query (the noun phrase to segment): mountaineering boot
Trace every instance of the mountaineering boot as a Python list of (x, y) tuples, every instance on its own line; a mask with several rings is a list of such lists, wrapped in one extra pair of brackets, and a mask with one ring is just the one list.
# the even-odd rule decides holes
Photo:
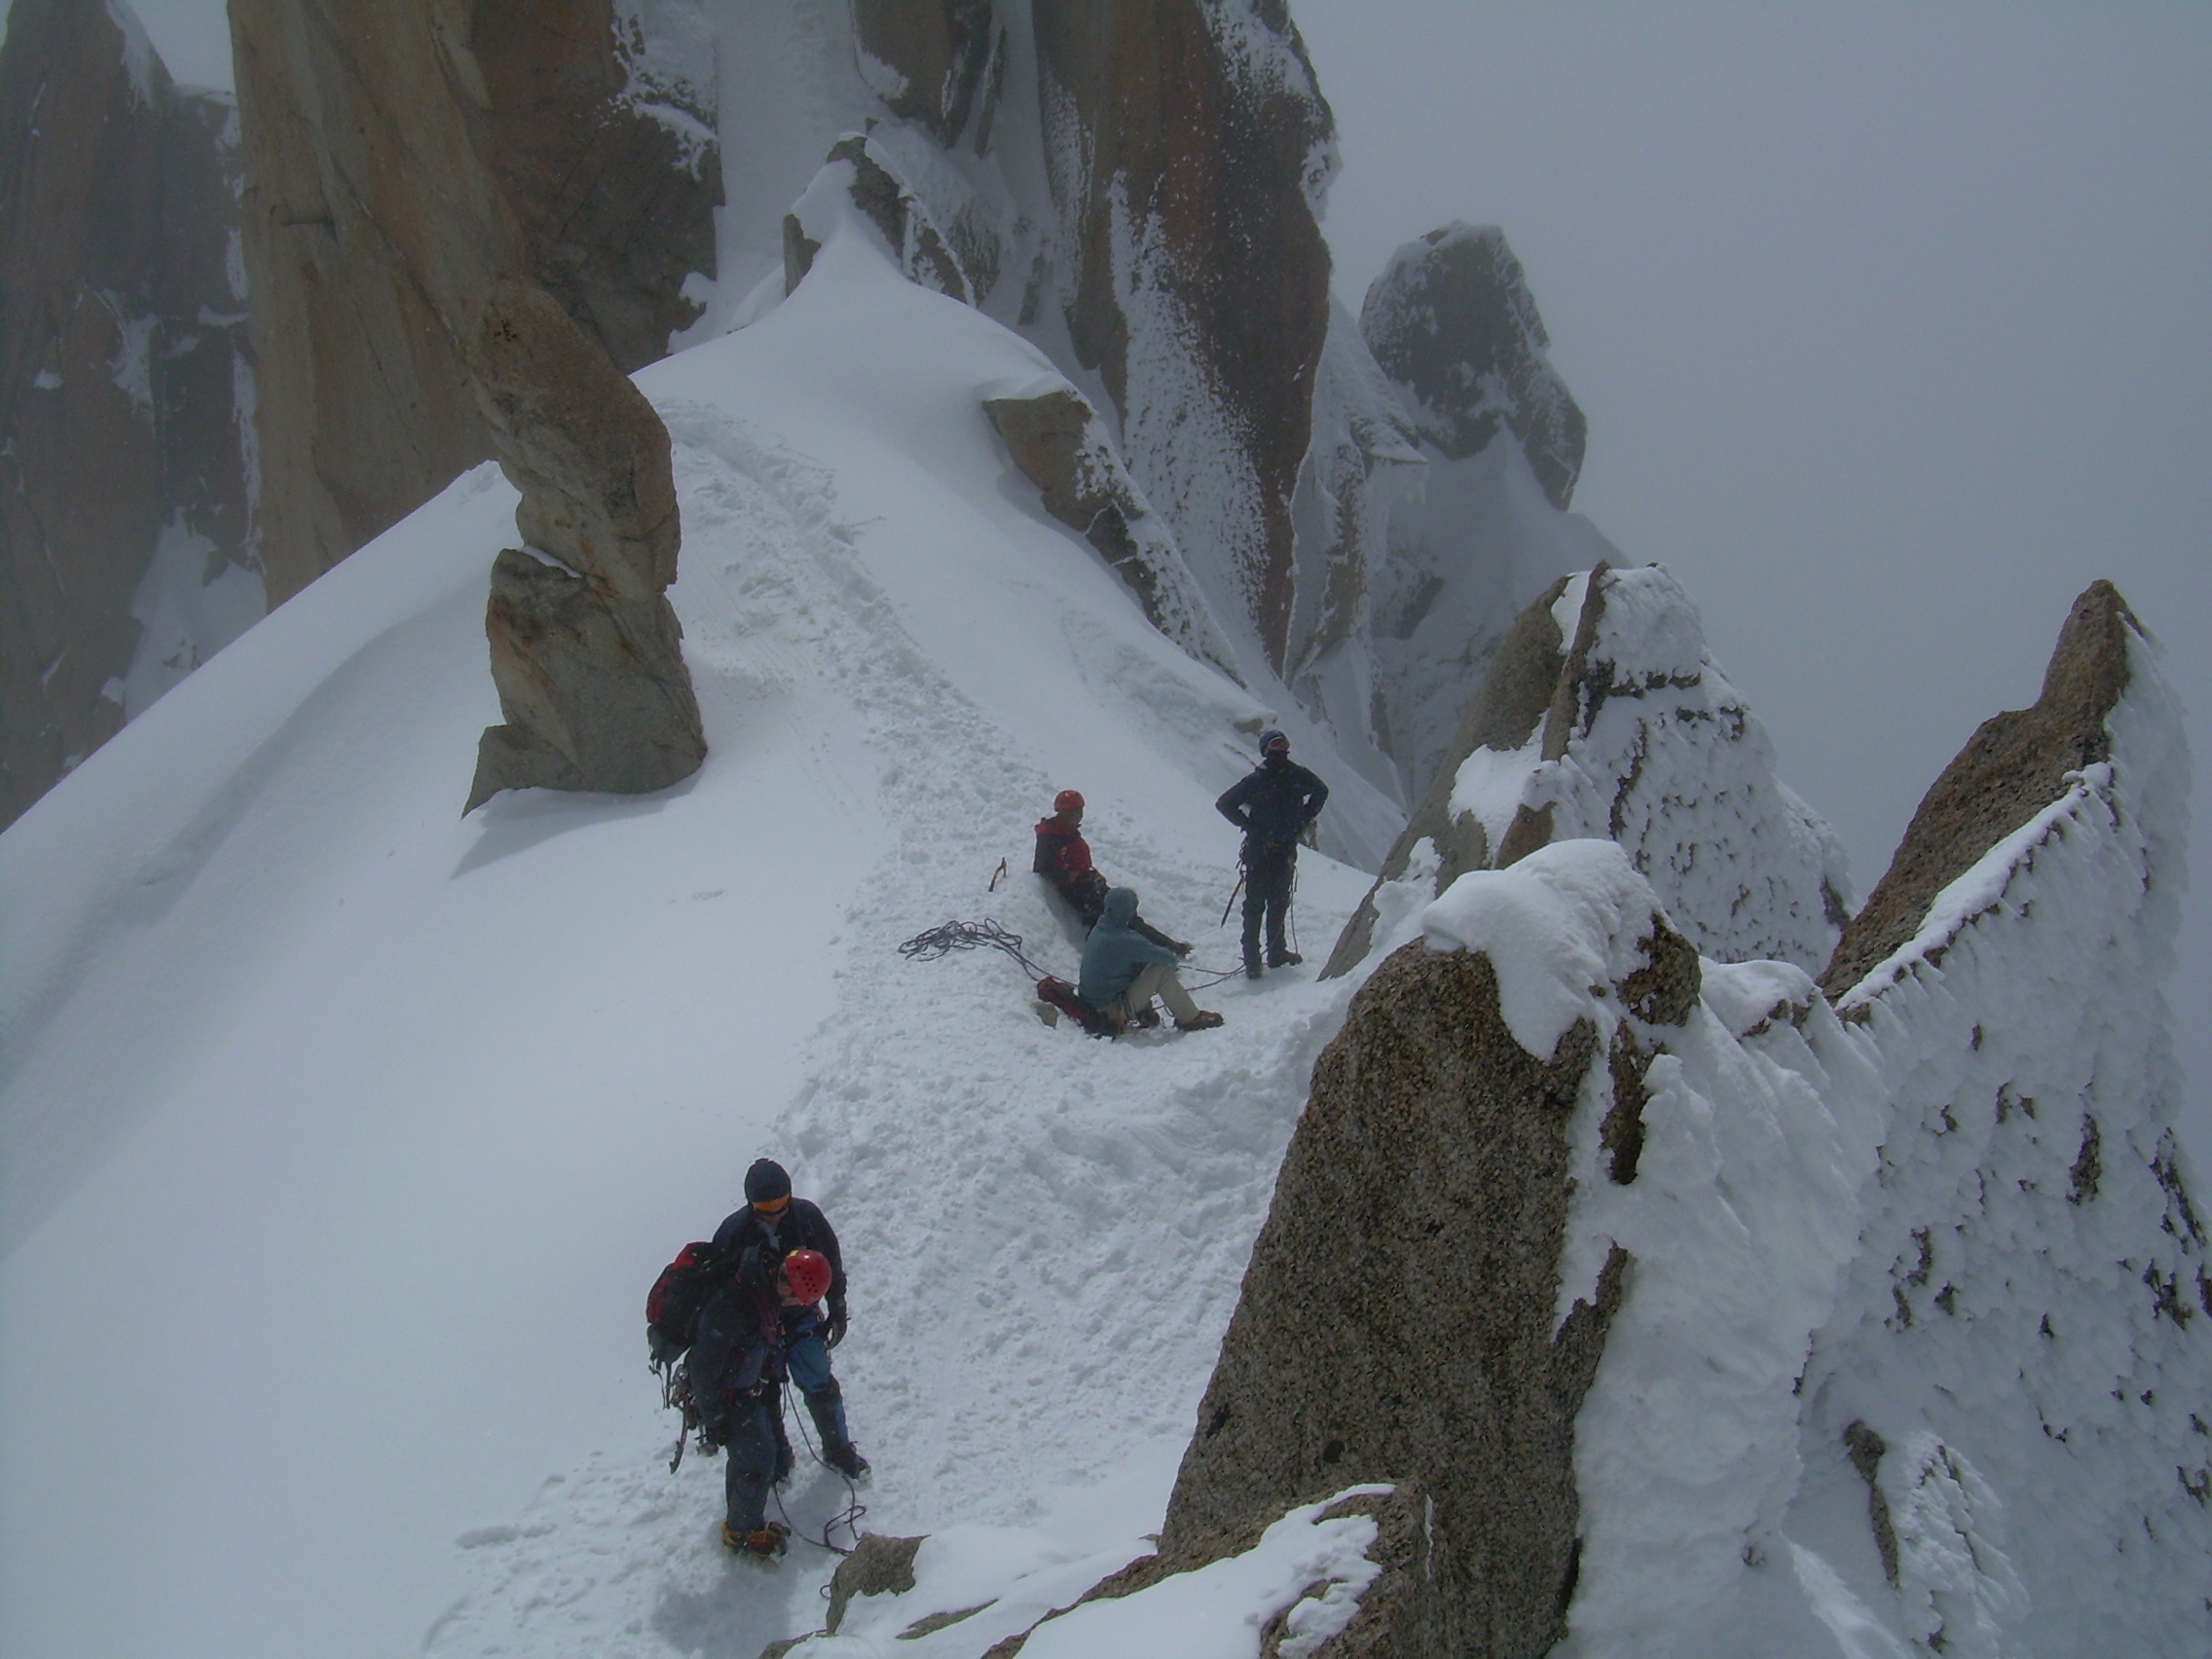
[(1246, 955), (1244, 963), (1244, 974), (1248, 979), (1258, 980), (1264, 976), (1261, 962), (1257, 954)]
[(867, 1476), (871, 1467), (851, 1441), (827, 1445), (824, 1449), (824, 1461), (849, 1481), (857, 1483)]
[(1202, 1010), (1188, 1019), (1178, 1018), (1174, 1023), (1178, 1031), (1189, 1032), (1220, 1028), (1225, 1022), (1223, 1015), (1215, 1012)]
[(1299, 953), (1286, 949), (1279, 949), (1271, 952), (1268, 959), (1268, 966), (1276, 968), (1301, 965), (1304, 959)]
[(765, 1561), (772, 1561), (786, 1553), (789, 1528), (779, 1523), (769, 1522), (757, 1530), (740, 1532), (725, 1521), (721, 1529), (722, 1541), (732, 1552)]

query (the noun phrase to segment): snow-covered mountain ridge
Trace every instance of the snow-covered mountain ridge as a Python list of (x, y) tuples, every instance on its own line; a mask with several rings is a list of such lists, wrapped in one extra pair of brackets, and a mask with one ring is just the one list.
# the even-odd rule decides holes
[[(1177, 1042), (1091, 1047), (1035, 1020), (1020, 977), (997, 959), (907, 965), (892, 946), (949, 915), (997, 914), (1062, 973), (1075, 962), (1027, 886), (984, 890), (1000, 856), (1019, 871), (1053, 788), (1082, 785), (1100, 860), (1215, 963), (1235, 841), (1210, 802), (1248, 764), (1249, 731), (1272, 717), (1329, 768), (1310, 728), (1198, 664), (1150, 627), (1121, 581), (1010, 466), (981, 404), (1046, 372), (1035, 350), (977, 313), (903, 280), (857, 220), (775, 315), (641, 378), (673, 431), (686, 540), (676, 600), (713, 750), (695, 784), (647, 799), (514, 797), (459, 820), (475, 735), (495, 715), (480, 635), (486, 570), (512, 534), (512, 492), (474, 473), (193, 679), (0, 840), (9, 1253), (0, 1280), (6, 1645), (10, 1651), (389, 1651), (469, 1598), (442, 1630), (567, 1646), (531, 1609), (549, 1580), (605, 1617), (606, 1651), (662, 1651), (651, 1611), (687, 1603), (720, 1642), (811, 1624), (727, 1569), (694, 1501), (719, 1490), (718, 1466), (664, 1473), (671, 1433), (637, 1345), (637, 1301), (661, 1260), (731, 1207), (735, 1170), (771, 1144), (831, 1210), (863, 1271), (843, 1369), (889, 1520), (1021, 1517), (1156, 1441), (1155, 1504), (1337, 993), (1298, 983), (1226, 995), (1227, 1030)], [(1331, 845), (1372, 861), (1391, 831), (1388, 804), (1332, 767)], [(1301, 930), (1325, 940), (1366, 884), (1355, 868), (1315, 857), (1304, 866)], [(133, 1599), (87, 1600), (84, 1573), (123, 1513), (144, 1533)], [(1130, 1271), (1150, 1275), (1159, 1316), (1129, 1324)], [(635, 1540), (601, 1582), (584, 1537)], [(514, 1517), (547, 1479), (566, 1525)], [(1153, 1237), (1178, 1237), (1191, 1263), (1158, 1260)]]
[[(0, 837), (0, 1124), (11, 1249), (0, 1269), (0, 1626), (11, 1653), (740, 1652), (818, 1625), (822, 1554), (763, 1575), (715, 1541), (719, 1468), (661, 1461), (673, 1429), (643, 1368), (636, 1306), (661, 1260), (720, 1218), (755, 1153), (779, 1152), (837, 1220), (855, 1269), (855, 1334), (838, 1358), (875, 1481), (870, 1528), (929, 1535), (909, 1593), (861, 1600), (830, 1653), (975, 1654), (1063, 1605), (1148, 1547), (1323, 1050), (1358, 1033), (1360, 976), (1221, 985), (1222, 1032), (1092, 1045), (1032, 1019), (1021, 978), (990, 956), (908, 964), (892, 947), (946, 915), (996, 914), (1065, 970), (1074, 954), (1019, 873), (1028, 826), (1059, 785), (1085, 788), (1100, 860), (1212, 963), (1233, 841), (1209, 806), (1272, 718), (1337, 788), (1299, 903), (1309, 954), (1353, 911), (1396, 818), (1272, 686), (1236, 687), (1161, 636), (1097, 553), (1050, 518), (994, 435), (984, 402), (1034, 388), (1050, 363), (987, 315), (904, 280), (869, 224), (837, 210), (798, 289), (751, 327), (639, 377), (673, 435), (685, 538), (676, 603), (711, 745), (695, 781), (643, 799), (513, 795), (459, 820), (476, 734), (494, 715), (479, 630), (489, 560), (511, 536), (512, 493), (475, 473), (248, 634)], [(1617, 1246), (1635, 1258), (1573, 1430), (1581, 1554), (1566, 1622), (1584, 1650), (1773, 1653), (2076, 1652), (2099, 1629), (2168, 1646), (2202, 1538), (2184, 1269), (2200, 1248), (2159, 1124), (2170, 1102), (2157, 983), (2168, 944), (2180, 763), (2147, 653), (2114, 718), (2111, 757), (1947, 889), (1949, 918), (1855, 1025), (1823, 1005), (1802, 967), (1707, 960), (1675, 1037), (1611, 991), (1654, 915), (1663, 865), (1582, 834), (1433, 894), (1431, 853), (1377, 894), (1376, 960), (1488, 960), (1539, 1010), (1507, 1033), (1533, 1059), (1579, 1019), (1641, 1043), (1641, 1151), (1624, 1183), (1605, 1127), (1622, 1091), (1607, 1062), (1581, 1077), (1561, 1129), (1576, 1179), (1544, 1306), (1587, 1302)], [(1258, 1640), (1298, 1564), (1357, 1577), (1358, 1527), (1297, 1517), (1199, 1625)], [(808, 1475), (786, 1500), (811, 1530), (842, 1504), (842, 1488)], [(1469, 913), (1513, 897), (1544, 929), (1504, 933)], [(1611, 696), (1567, 722), (1593, 740), (1633, 711)], [(1698, 835), (1662, 807), (1656, 826), (1694, 866)], [(917, 1621), (989, 1602), (990, 1610), (902, 1642)], [(1595, 790), (1605, 743), (1563, 740)], [(2098, 1158), (2064, 1103), (2094, 1097)], [(1064, 1652), (1099, 1611), (1035, 1639)], [(134, 1595), (109, 1595), (124, 1533)]]

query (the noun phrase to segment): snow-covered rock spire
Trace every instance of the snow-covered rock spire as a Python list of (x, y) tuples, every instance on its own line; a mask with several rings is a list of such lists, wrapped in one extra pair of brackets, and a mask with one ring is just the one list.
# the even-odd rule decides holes
[(1848, 1507), (1862, 1517), (1861, 1568), (1880, 1562), (1868, 1600), (1891, 1606), (1912, 1641), (1952, 1654), (2180, 1653), (2212, 1647), (2212, 1610), (2201, 1595), (2212, 1545), (2212, 1240), (2174, 1130), (2182, 1093), (2164, 995), (2182, 889), (2190, 766), (2178, 708), (2150, 641), (2112, 584), (2097, 582), (2075, 602), (2036, 706), (1987, 720), (1929, 792), (1887, 874), (1840, 945), (1825, 981), (1880, 1069), (1887, 1113), (1879, 1174), (1865, 1195), (1862, 1235), (1837, 1307), (1817, 1337), (1804, 1378), (1806, 1483), (1791, 1519)]
[[(1384, 866), (1382, 884), (1401, 879), (1425, 842), (1438, 893), (1462, 870), (1504, 866), (1550, 842), (1592, 836), (1620, 841), (1673, 919), (1703, 954), (1729, 962), (1774, 957), (1812, 972), (1827, 959), (1846, 918), (1844, 855), (1829, 829), (1776, 776), (1772, 742), (1708, 651), (1698, 611), (1676, 577), (1659, 566), (1621, 570), (1602, 566), (1555, 585), (1516, 620), (1431, 787)], [(1375, 918), (1372, 899), (1341, 938), (1326, 972), (1346, 973), (1369, 953)]]

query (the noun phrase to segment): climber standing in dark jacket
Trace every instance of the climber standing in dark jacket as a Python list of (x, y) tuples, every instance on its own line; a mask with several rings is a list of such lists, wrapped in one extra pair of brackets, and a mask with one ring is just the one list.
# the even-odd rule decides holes
[(821, 1439), (823, 1459), (848, 1479), (859, 1480), (869, 1468), (850, 1437), (840, 1385), (833, 1375), (829, 1351), (842, 1342), (847, 1326), (847, 1283), (837, 1237), (818, 1205), (793, 1197), (790, 1174), (775, 1161), (762, 1158), (750, 1166), (743, 1185), (748, 1205), (726, 1218), (712, 1244), (718, 1260), (737, 1261), (756, 1248), (763, 1261), (778, 1262), (797, 1250), (815, 1250), (828, 1259), (832, 1274), (826, 1296), (827, 1321), (819, 1304), (785, 1308), (781, 1360), (805, 1401)]
[(1302, 958), (1287, 946), (1285, 930), (1295, 874), (1296, 852), (1300, 839), (1324, 807), (1329, 789), (1314, 773), (1290, 761), (1288, 737), (1277, 729), (1260, 735), (1261, 764), (1217, 799), (1217, 810), (1245, 833), (1241, 854), (1244, 884), (1242, 950), (1247, 977), (1262, 977), (1261, 935), (1264, 920), (1267, 937), (1267, 967), (1300, 964)]

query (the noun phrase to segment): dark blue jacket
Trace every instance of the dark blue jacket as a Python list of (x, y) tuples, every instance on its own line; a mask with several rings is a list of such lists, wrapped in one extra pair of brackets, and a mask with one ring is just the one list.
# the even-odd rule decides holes
[(1088, 936), (1081, 967), (1079, 994), (1093, 1007), (1103, 1009), (1124, 993), (1147, 964), (1177, 962), (1174, 950), (1153, 941), (1131, 925), (1137, 908), (1138, 896), (1126, 887), (1116, 887), (1105, 893), (1101, 917)]
[(726, 1218), (715, 1235), (712, 1247), (719, 1258), (734, 1262), (750, 1247), (762, 1246), (762, 1255), (778, 1263), (793, 1250), (806, 1248), (817, 1250), (828, 1259), (832, 1269), (832, 1281), (827, 1299), (832, 1317), (845, 1311), (847, 1283), (837, 1237), (821, 1209), (811, 1201), (793, 1197), (774, 1234), (749, 1205)]
[(1216, 810), (1245, 832), (1244, 855), (1247, 863), (1272, 861), (1293, 855), (1302, 833), (1322, 810), (1329, 788), (1312, 772), (1288, 760), (1287, 756), (1272, 756), (1219, 797)]

